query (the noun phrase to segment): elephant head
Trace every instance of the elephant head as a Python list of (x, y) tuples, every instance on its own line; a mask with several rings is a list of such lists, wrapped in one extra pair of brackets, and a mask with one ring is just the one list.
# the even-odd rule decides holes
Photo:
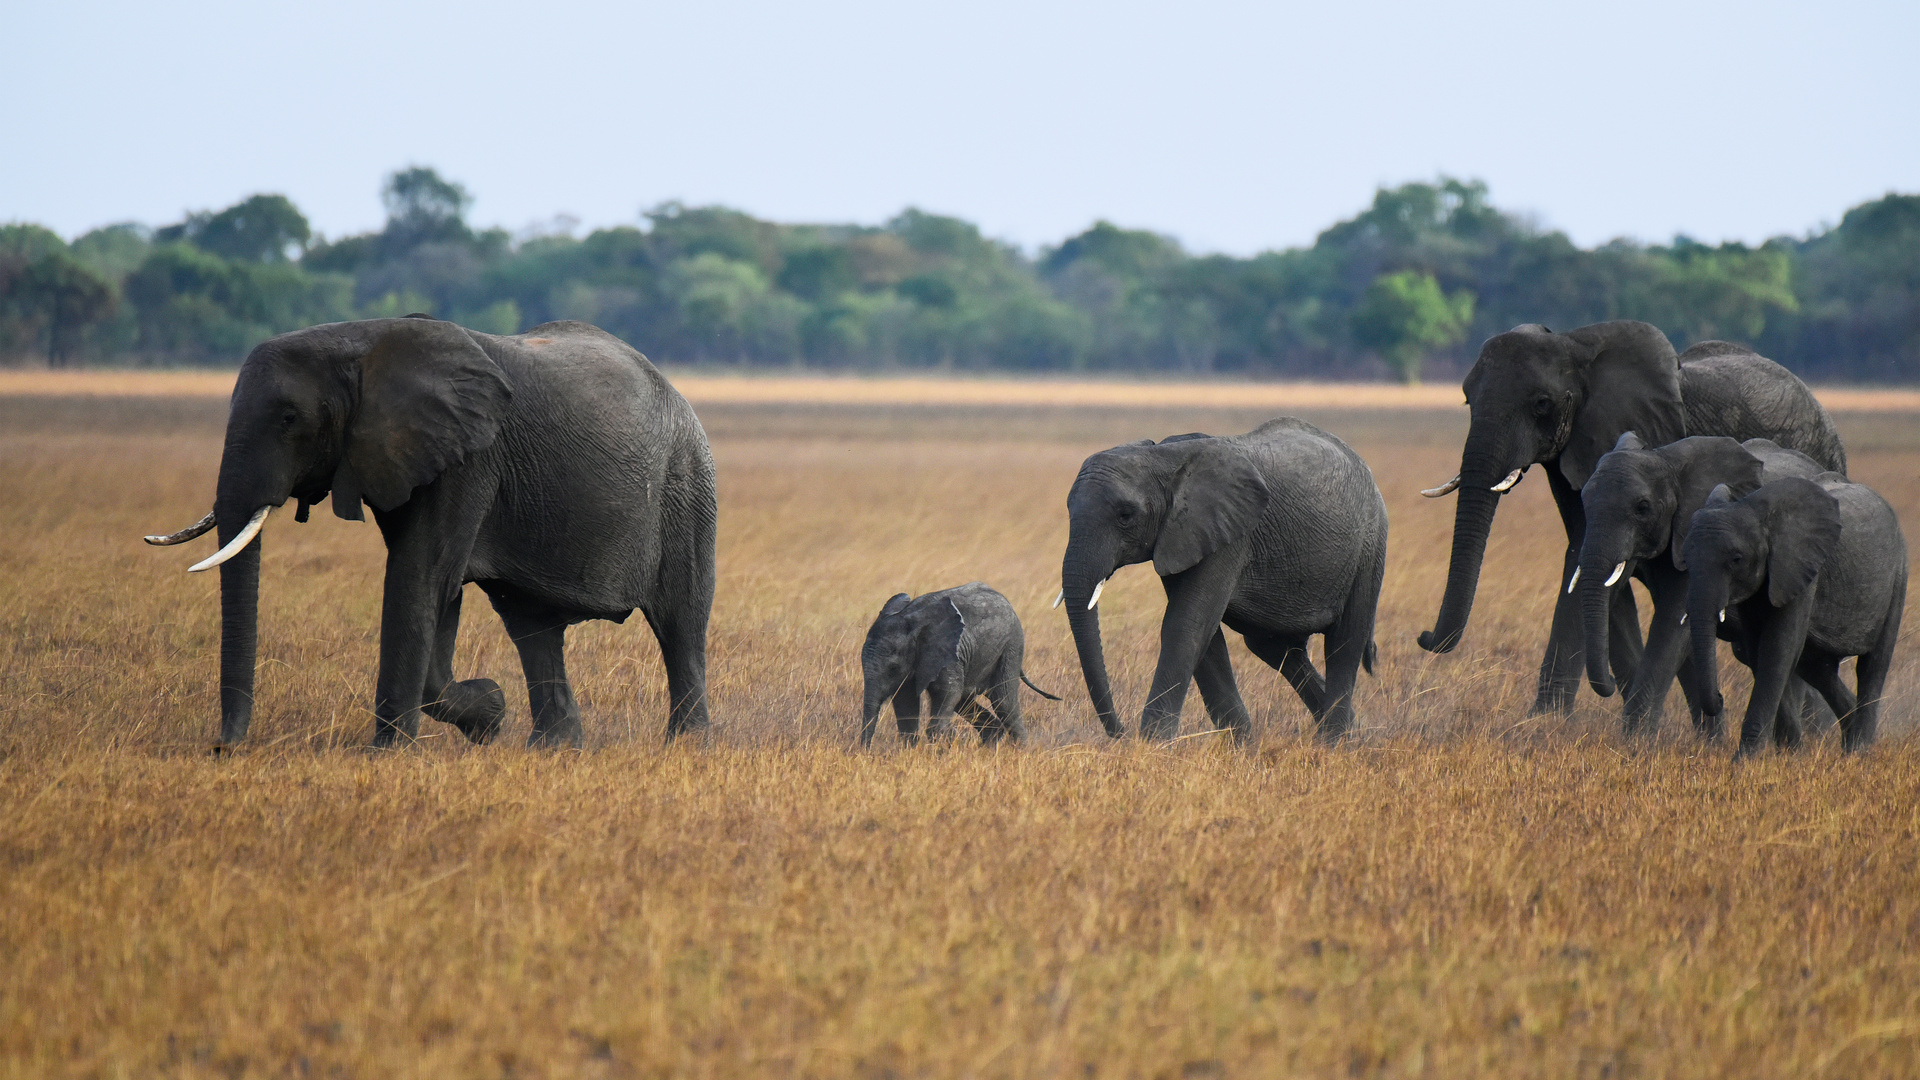
[(1716, 485), (1727, 484), (1737, 498), (1760, 486), (1762, 463), (1732, 438), (1695, 436), (1649, 450), (1633, 431), (1622, 435), (1612, 451), (1603, 456), (1581, 490), (1586, 526), (1576, 571), (1566, 588), (1579, 590), (1585, 637), (1585, 654), (1590, 685), (1599, 696), (1610, 696), (1616, 690), (1609, 662), (1608, 624), (1611, 587), (1633, 574), (1639, 563), (1668, 551), (1676, 565), (1693, 516)]
[(1500, 495), (1511, 489), (1534, 463), (1556, 469), (1571, 490), (1577, 491), (1623, 432), (1635, 430), (1646, 445), (1658, 446), (1682, 437), (1685, 431), (1677, 354), (1659, 329), (1641, 322), (1616, 321), (1556, 334), (1544, 326), (1527, 324), (1489, 339), (1462, 384), (1472, 420), (1455, 480), (1424, 493), (1434, 498), (1458, 490), (1451, 558), (1443, 601), (1433, 630), (1421, 633), (1418, 643), (1430, 652), (1448, 652), (1458, 644), (1472, 607), (1490, 529)]
[(860, 658), (865, 682), (860, 743), (870, 745), (883, 703), (905, 690), (919, 692), (932, 683), (941, 671), (957, 661), (966, 619), (951, 599), (915, 604), (907, 593), (897, 594), (888, 600), (867, 633)]
[(1704, 691), (1703, 712), (1716, 717), (1724, 711), (1718, 687), (1716, 637), (1728, 607), (1745, 602), (1765, 587), (1769, 605), (1778, 609), (1801, 599), (1835, 550), (1841, 534), (1838, 501), (1815, 481), (1794, 477), (1769, 482), (1737, 501), (1727, 485), (1717, 486), (1693, 517), (1678, 560), (1688, 575), (1687, 617), (1692, 638), (1694, 664)]
[(276, 337), (254, 348), (240, 369), (231, 403), (213, 510), (203, 522), (171, 537), (148, 537), (150, 543), (179, 543), (217, 526), (222, 549), (192, 570), (220, 566), (222, 578), (221, 742), (229, 745), (244, 737), (251, 719), (256, 648), (260, 546), (256, 539), (269, 512), (294, 497), (298, 502), (296, 520), (305, 521), (308, 507), (331, 492), (334, 513), (345, 519), (362, 520), (362, 500), (384, 513), (407, 503), (413, 491), (496, 439), (512, 393), (499, 367), (460, 326), (422, 316), (325, 325)]
[(1090, 696), (1107, 735), (1120, 738), (1124, 731), (1115, 710), (1103, 655), (1097, 604), (1103, 584), (1120, 567), (1152, 559), (1156, 572), (1165, 577), (1187, 571), (1220, 549), (1244, 542), (1260, 519), (1270, 498), (1267, 486), (1244, 449), (1232, 441), (1196, 434), (1173, 437), (1156, 444), (1149, 439), (1096, 454), (1085, 461), (1067, 497), (1071, 531), (1063, 560), (1061, 592)]

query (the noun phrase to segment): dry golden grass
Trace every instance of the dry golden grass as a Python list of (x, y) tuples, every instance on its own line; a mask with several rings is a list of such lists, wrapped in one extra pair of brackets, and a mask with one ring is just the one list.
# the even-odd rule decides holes
[[(212, 760), (217, 580), (181, 572), (200, 551), (147, 549), (137, 536), (196, 519), (209, 501), (224, 408), (217, 396), (0, 395), (0, 534), (12, 538), (0, 603), (0, 1076), (1908, 1076), (1920, 1071), (1920, 740), (1913, 737), (1920, 669), (1909, 650), (1897, 667), (1879, 748), (1848, 759), (1831, 742), (1736, 769), (1673, 718), (1650, 745), (1617, 735), (1617, 705), (1587, 696), (1572, 719), (1526, 720), (1560, 539), (1544, 484), (1524, 483), (1501, 513), (1470, 635), (1459, 654), (1431, 658), (1412, 645), (1437, 605), (1452, 508), (1414, 493), (1452, 473), (1465, 410), (1298, 406), (1366, 454), (1387, 496), (1394, 528), (1376, 678), (1362, 678), (1359, 737), (1329, 751), (1304, 738), (1305, 713), (1276, 675), (1233, 647), (1260, 739), (1242, 751), (1207, 733), (1193, 699), (1183, 741), (1159, 749), (1098, 738), (1054, 595), (1068, 483), (1085, 454), (1131, 437), (1246, 429), (1273, 410), (1178, 399), (1105, 409), (1047, 399), (717, 401), (701, 405), (721, 467), (723, 531), (710, 667), (717, 729), (705, 744), (660, 748), (665, 688), (645, 625), (576, 627), (569, 658), (588, 717), (586, 754), (527, 753), (525, 696), (511, 649), (481, 597), (471, 596), (457, 673), (499, 678), (514, 710), (501, 744), (475, 750), (437, 724), (414, 751), (367, 755), (382, 552), (374, 529), (316, 513), (310, 526), (276, 520), (265, 537), (259, 711), (247, 750)], [(1007, 592), (1028, 624), (1030, 674), (1066, 702), (1028, 697), (1031, 747), (853, 751), (860, 637), (884, 597), (978, 579)], [(1920, 521), (1920, 426), (1912, 415), (1842, 415), (1857, 476)], [(1151, 671), (1160, 595), (1150, 570), (1121, 572), (1102, 599), (1117, 691), (1136, 714)]]

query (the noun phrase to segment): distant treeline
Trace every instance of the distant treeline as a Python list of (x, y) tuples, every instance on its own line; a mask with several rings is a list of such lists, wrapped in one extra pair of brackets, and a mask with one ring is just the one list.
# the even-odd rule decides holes
[(556, 319), (585, 319), (618, 334), (658, 361), (686, 364), (996, 371), (1207, 373), (1350, 379), (1457, 372), (1485, 337), (1525, 321), (1565, 328), (1618, 317), (1658, 324), (1681, 346), (1710, 337), (1746, 342), (1811, 379), (1882, 383), (1920, 381), (1920, 196), (1893, 195), (1850, 209), (1836, 227), (1806, 238), (1709, 247), (1682, 237), (1655, 247), (1621, 240), (1588, 250), (1488, 204), (1485, 184), (1447, 179), (1378, 191), (1369, 209), (1322, 232), (1312, 246), (1243, 257), (1188, 254), (1173, 238), (1102, 223), (1032, 257), (959, 219), (908, 209), (882, 226), (773, 224), (727, 208), (664, 204), (644, 213), (644, 226), (520, 237), (467, 224), (468, 192), (426, 168), (393, 173), (382, 192), (389, 217), (381, 232), (324, 240), (286, 197), (265, 194), (158, 229), (122, 223), (67, 241), (35, 224), (0, 225), (0, 361), (169, 365), (233, 364), (266, 336), (315, 323), (420, 311), (500, 334)]

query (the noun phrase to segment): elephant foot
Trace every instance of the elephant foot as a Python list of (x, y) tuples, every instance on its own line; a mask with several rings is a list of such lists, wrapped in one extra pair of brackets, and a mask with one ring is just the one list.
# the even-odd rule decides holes
[(503, 725), (506, 709), (503, 691), (493, 679), (479, 678), (450, 683), (442, 692), (442, 699), (422, 709), (435, 719), (454, 726), (474, 744), (486, 744), (496, 737)]
[(1559, 714), (1563, 716), (1572, 712), (1574, 703), (1574, 695), (1570, 693), (1562, 694), (1543, 690), (1528, 709), (1527, 717)]

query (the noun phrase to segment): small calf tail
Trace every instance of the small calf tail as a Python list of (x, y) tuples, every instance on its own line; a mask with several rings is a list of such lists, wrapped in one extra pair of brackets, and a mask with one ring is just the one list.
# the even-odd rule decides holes
[(1377, 647), (1375, 642), (1370, 639), (1363, 653), (1363, 666), (1369, 675), (1375, 674), (1375, 665), (1377, 654)]
[(1044, 690), (1033, 684), (1023, 671), (1020, 677), (1022, 682), (1035, 692), (1048, 699), (1056, 701), (1062, 700), (1060, 696), (1052, 694)]

